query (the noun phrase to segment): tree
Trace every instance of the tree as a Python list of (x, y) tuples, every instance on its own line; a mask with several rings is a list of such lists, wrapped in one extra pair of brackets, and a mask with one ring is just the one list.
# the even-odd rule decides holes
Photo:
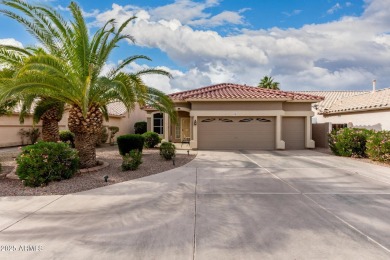
[(258, 83), (258, 87), (263, 88), (270, 89), (279, 90), (279, 87), (280, 83), (278, 82), (274, 82), (274, 78), (273, 80), (271, 76), (264, 76), (261, 80), (259, 84)]
[(168, 114), (174, 118), (176, 114), (173, 108), (173, 104), (169, 97), (156, 89), (149, 87), (144, 83), (141, 77), (148, 74), (158, 74), (166, 76), (171, 76), (168, 72), (157, 69), (147, 69), (132, 73), (127, 73), (123, 71), (126, 66), (139, 59), (151, 60), (147, 56), (137, 55), (124, 58), (118, 65), (105, 75), (102, 74), (102, 70), (112, 51), (118, 46), (120, 41), (127, 40), (133, 41), (132, 37), (122, 32), (135, 17), (131, 17), (117, 27), (114, 18), (108, 21), (90, 37), (88, 29), (80, 8), (74, 1), (70, 3), (69, 8), (72, 14), (71, 22), (67, 22), (61, 15), (51, 8), (40, 5), (32, 5), (20, 0), (6, 0), (2, 3), (15, 11), (5, 10), (0, 10), (0, 12), (22, 24), (40, 43), (45, 49), (46, 53), (37, 53), (26, 59), (13, 78), (6, 83), (0, 79), (0, 102), (16, 94), (31, 95), (40, 95), (57, 101), (66, 103), (69, 107), (68, 127), (75, 135), (75, 146), (79, 153), (81, 168), (92, 167), (96, 165), (96, 157), (95, 144), (103, 122), (103, 117), (108, 121), (107, 104), (114, 102), (122, 102), (130, 112), (138, 102), (141, 106), (148, 105)]
[[(34, 95), (25, 96), (21, 94), (19, 97), (14, 97), (6, 102), (1, 106), (11, 108), (9, 104), (12, 104), (12, 108), (19, 104), (21, 108), (20, 115), (20, 123), (24, 123), (24, 118), (28, 115), (31, 110), (33, 110), (33, 123), (36, 124), (42, 121), (42, 139), (45, 141), (54, 142), (59, 141), (59, 122), (62, 118), (65, 103), (54, 100), (50, 98), (33, 94)], [(38, 53), (45, 54), (45, 51), (41, 48), (30, 48), (26, 49), (8, 45), (0, 45), (0, 64), (6, 67), (3, 74), (0, 74), (0, 78), (5, 78), (12, 79), (13, 75), (24, 65), (24, 60)]]

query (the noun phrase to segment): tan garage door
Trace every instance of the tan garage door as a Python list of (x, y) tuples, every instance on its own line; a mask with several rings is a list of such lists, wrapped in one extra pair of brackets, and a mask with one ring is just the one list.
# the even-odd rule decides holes
[(270, 150), (275, 149), (275, 117), (198, 117), (198, 149), (261, 149)]
[(290, 150), (305, 149), (305, 118), (303, 117), (284, 117), (282, 121), (282, 138), (285, 142), (285, 148), (286, 150)]

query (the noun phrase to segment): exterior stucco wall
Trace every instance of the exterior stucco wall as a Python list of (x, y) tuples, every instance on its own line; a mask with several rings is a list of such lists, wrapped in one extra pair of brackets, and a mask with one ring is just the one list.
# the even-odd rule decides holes
[[(22, 128), (26, 130), (33, 128), (32, 119), (30, 116), (25, 118), (24, 124), (19, 123), (19, 114), (12, 114), (14, 115), (0, 117), (0, 147), (18, 146), (22, 145), (21, 137), (18, 133)], [(104, 121), (102, 125), (109, 126), (115, 126), (119, 127), (119, 132), (114, 136), (118, 137), (117, 136), (130, 133), (134, 133), (134, 124), (139, 121), (146, 121), (146, 112), (142, 110), (137, 106), (134, 111), (131, 111), (129, 116), (127, 113), (120, 117), (109, 116), (109, 121)], [(64, 130), (68, 129), (67, 124), (68, 118), (69, 117), (67, 110), (64, 114), (62, 119), (59, 123), (60, 130)], [(41, 122), (34, 127), (42, 129)], [(28, 140), (25, 139), (23, 144), (29, 144)]]
[(110, 117), (108, 122), (106, 121), (102, 124), (109, 126), (115, 126), (119, 127), (119, 132), (114, 136), (117, 137), (126, 134), (133, 134), (134, 132), (134, 124), (137, 122), (141, 121), (145, 121), (146, 123), (147, 114), (145, 111), (140, 109), (137, 105), (136, 108), (128, 114), (127, 112), (120, 117), (116, 117), (112, 116)]
[[(42, 126), (41, 121), (39, 124), (33, 125), (32, 119), (31, 115), (25, 118), (24, 124), (19, 123), (19, 114), (12, 114), (14, 115), (0, 117), (0, 147), (4, 147), (17, 146), (23, 145), (30, 144), (29, 138), (24, 138), (23, 143), (19, 132), (21, 129), (28, 130), (34, 127), (41, 130)], [(64, 130), (67, 129), (67, 123), (68, 113), (65, 113), (61, 121), (59, 122), (60, 130)]]
[(370, 111), (363, 112), (344, 114), (333, 115), (324, 117), (323, 115), (316, 115), (317, 123), (321, 123), (330, 122), (334, 124), (352, 123), (352, 127), (363, 128), (378, 130), (390, 130), (390, 110), (378, 110), (374, 111), (368, 112)]
[(300, 103), (284, 102), (283, 105), (283, 110), (288, 111), (311, 111), (311, 103)]

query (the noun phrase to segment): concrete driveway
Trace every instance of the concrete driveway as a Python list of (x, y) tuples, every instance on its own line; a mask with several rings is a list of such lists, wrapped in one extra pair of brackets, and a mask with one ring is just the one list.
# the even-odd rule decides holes
[(199, 151), (196, 159), (186, 166), (156, 175), (128, 182), (66, 196), (28, 197), (8, 197), (0, 199), (0, 259), (187, 259), (386, 259), (390, 259), (390, 168), (383, 167), (306, 150), (299, 151)]

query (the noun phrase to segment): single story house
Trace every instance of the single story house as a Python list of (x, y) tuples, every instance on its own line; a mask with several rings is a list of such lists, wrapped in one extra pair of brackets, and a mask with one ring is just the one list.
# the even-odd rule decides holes
[[(19, 119), (20, 108), (16, 108), (11, 115), (5, 115), (0, 117), (0, 147), (18, 146), (25, 144), (29, 144), (29, 140), (24, 139), (18, 134), (21, 129), (28, 130), (34, 127), (41, 129), (41, 121), (39, 124), (33, 125), (32, 118), (31, 116), (26, 116), (24, 124), (20, 124)], [(109, 121), (103, 123), (103, 125), (110, 126), (115, 126), (119, 127), (119, 132), (115, 135), (117, 136), (130, 133), (134, 133), (134, 124), (139, 121), (146, 121), (146, 112), (142, 110), (137, 106), (134, 110), (129, 113), (127, 113), (125, 106), (119, 102), (108, 104)], [(60, 130), (64, 130), (68, 129), (67, 125), (68, 113), (66, 110), (59, 124)]]
[(311, 118), (314, 114), (311, 110), (311, 104), (321, 101), (323, 97), (305, 94), (259, 88), (243, 85), (226, 83), (175, 93), (169, 95), (175, 104), (175, 108), (178, 113), (178, 122), (172, 122), (168, 116), (150, 107), (144, 108), (147, 113), (147, 121), (148, 131), (158, 132), (165, 140), (176, 142), (188, 141), (192, 149), (295, 149), (314, 148), (315, 144), (312, 138), (312, 123)]
[(378, 130), (390, 130), (390, 88), (378, 90), (373, 89), (372, 91), (299, 91), (299, 93), (324, 96), (326, 98), (322, 101), (312, 105), (313, 111), (315, 115), (313, 119), (313, 123), (329, 123), (335, 125), (344, 125), (350, 127), (362, 128)]

